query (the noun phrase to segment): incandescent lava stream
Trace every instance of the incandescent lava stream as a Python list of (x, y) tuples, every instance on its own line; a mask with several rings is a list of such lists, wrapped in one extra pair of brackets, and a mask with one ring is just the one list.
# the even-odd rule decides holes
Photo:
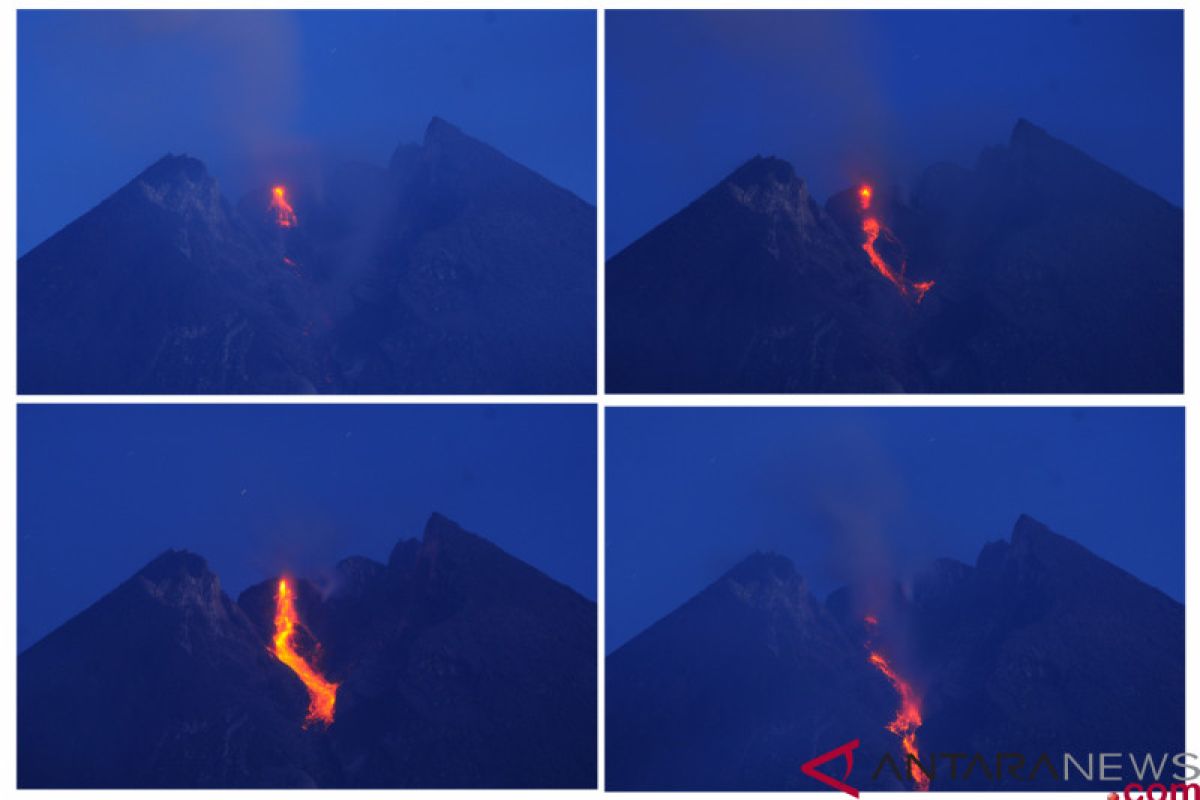
[[(869, 662), (888, 679), (900, 698), (900, 705), (893, 720), (886, 726), (887, 730), (897, 736), (905, 753), (910, 774), (918, 791), (928, 791), (930, 782), (929, 776), (918, 763), (920, 757), (916, 736), (917, 731), (923, 723), (919, 698), (909, 683), (898, 674), (890, 662), (869, 638), (867, 644)], [(879, 621), (875, 616), (869, 615), (863, 618), (872, 639)]]
[(281, 185), (275, 185), (272, 189), (271, 195), (270, 208), (275, 214), (275, 220), (277, 225), (282, 228), (293, 228), (297, 226), (298, 221), (293, 208), (286, 198), (286, 188)]
[[(917, 282), (908, 281), (905, 275), (906, 263), (902, 245), (889, 228), (870, 212), (874, 189), (868, 184), (862, 184), (857, 193), (862, 219), (861, 226), (865, 239), (862, 246), (872, 265), (877, 271), (897, 288), (903, 297), (911, 297), (919, 304), (927, 292), (935, 285), (933, 280)], [(876, 244), (881, 238), (901, 253), (901, 261), (898, 269), (894, 269), (878, 250)]]
[(280, 579), (277, 590), (273, 655), (296, 674), (305, 685), (310, 699), (304, 728), (316, 722), (328, 727), (333, 722), (336, 696), (340, 684), (329, 681), (309, 663), (295, 648), (295, 638), (297, 631), (303, 627), (295, 607), (294, 594), (286, 579)]

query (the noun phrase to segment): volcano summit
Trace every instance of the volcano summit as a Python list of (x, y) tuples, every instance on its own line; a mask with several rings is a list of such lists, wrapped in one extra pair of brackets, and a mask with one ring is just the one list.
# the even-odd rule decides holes
[(165, 156), (97, 206), (24, 255), (18, 262), (18, 380), (20, 393), (586, 393), (593, 392), (595, 368), (595, 208), (439, 118), (429, 122), (422, 144), (397, 147), (387, 167), (342, 163), (310, 185), (271, 185), (249, 193), (235, 205), (227, 201), (201, 161), (185, 156)]
[(1027, 121), (1019, 120), (1007, 145), (984, 150), (973, 170), (942, 163), (926, 169), (907, 196), (869, 184), (845, 189), (820, 206), (790, 164), (775, 158), (754, 157), (681, 211), (611, 258), (607, 265), (607, 386), (610, 391), (642, 393), (835, 392), (1178, 392), (1182, 390), (1183, 314), (1183, 211)]

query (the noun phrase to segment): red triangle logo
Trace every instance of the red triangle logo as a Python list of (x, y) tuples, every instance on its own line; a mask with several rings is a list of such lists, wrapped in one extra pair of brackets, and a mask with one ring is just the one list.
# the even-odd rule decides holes
[[(860, 740), (856, 739), (812, 759), (802, 765), (801, 770), (804, 774), (858, 799), (859, 793), (857, 789), (847, 784), (853, 765), (853, 751), (860, 746)], [(839, 780), (817, 770), (817, 768), (826, 763), (844, 756), (846, 760), (846, 767), (843, 779)]]

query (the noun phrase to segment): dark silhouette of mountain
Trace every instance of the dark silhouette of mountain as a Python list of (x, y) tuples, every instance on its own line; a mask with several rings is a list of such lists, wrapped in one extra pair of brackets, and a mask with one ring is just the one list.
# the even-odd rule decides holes
[(386, 168), (354, 163), (337, 165), (312, 184), (285, 187), (299, 224), (281, 228), (273, 208), (271, 186), (250, 192), (232, 207), (198, 160), (167, 155), (98, 206), (22, 257), (18, 265), (19, 382), (22, 393), (226, 393), (252, 392), (438, 393), (585, 393), (593, 391), (595, 372), (595, 208), (436, 117), (420, 145), (400, 146)]
[(359, 556), (342, 561), (329, 587), (294, 579), (299, 617), (317, 644), (308, 653), (328, 679), (339, 684), (333, 725), (303, 727), (309, 698), (300, 679), (272, 655), (276, 578), (245, 590), (236, 603), (226, 596), (200, 556), (169, 551), (109, 594), (20, 655), (18, 662), (18, 781), (22, 788), (246, 787), (459, 788), (587, 788), (596, 786), (596, 604), (435, 513), (422, 539), (399, 542), (387, 566)]
[(878, 726), (867, 728), (860, 720), (885, 717), (894, 701), (890, 691), (866, 661), (860, 649), (809, 590), (788, 559), (775, 555), (754, 554), (699, 594), (611, 654), (606, 667), (606, 787), (611, 790), (798, 790), (810, 780), (800, 773), (799, 764), (847, 740), (874, 736), (880, 749), (887, 743)]
[[(974, 567), (943, 565), (915, 585), (910, 616), (915, 658), (928, 668), (923, 740), (936, 751), (997, 752), (1007, 750), (1012, 742), (1031, 755), (1044, 752), (1173, 754), (1184, 750), (1184, 608), (1178, 602), (1025, 515), (1015, 525), (1010, 542), (1000, 541), (985, 546)], [(1154, 654), (1146, 659), (1131, 659), (1130, 653)], [(959, 787), (986, 788), (984, 781)], [(1072, 787), (1089, 788), (1086, 780)]]
[(1182, 211), (1022, 119), (1007, 146), (986, 149), (973, 170), (942, 164), (926, 170), (908, 199), (877, 186), (870, 211), (895, 233), (900, 245), (879, 241), (893, 267), (905, 261), (909, 278), (936, 282), (919, 304), (899, 292), (868, 262), (856, 188), (837, 193), (822, 209), (786, 162), (755, 157), (699, 199), (609, 260), (607, 268), (607, 386), (617, 392), (1176, 392), (1182, 390)]
[[(991, 779), (987, 769), (966, 775), (967, 761), (979, 752), (994, 766), (999, 753), (1024, 753), (1026, 779), (1038, 754), (1046, 753), (1060, 772), (1063, 753), (1175, 754), (1184, 751), (1184, 607), (1072, 541), (1022, 515), (1009, 540), (986, 545), (974, 567), (948, 560), (937, 561), (907, 591), (894, 586), (839, 589), (823, 603), (812, 598), (787, 558), (754, 554), (692, 599), (612, 653), (607, 660), (606, 788), (618, 790), (822, 790), (824, 786), (799, 772), (801, 763), (858, 738), (852, 784), (863, 791), (912, 788), (887, 766), (877, 770), (887, 753), (903, 771), (905, 762), (898, 738), (886, 730), (900, 706), (897, 691), (867, 659), (872, 649), (882, 653), (919, 696), (923, 723), (916, 735), (921, 754), (967, 753), (953, 779), (946, 758), (936, 758), (931, 789), (1096, 789), (1106, 785), (1074, 776), (1068, 786), (1043, 770), (1031, 780)], [(867, 613), (879, 618), (875, 628), (863, 622)], [(840, 779), (844, 761), (827, 770)]]

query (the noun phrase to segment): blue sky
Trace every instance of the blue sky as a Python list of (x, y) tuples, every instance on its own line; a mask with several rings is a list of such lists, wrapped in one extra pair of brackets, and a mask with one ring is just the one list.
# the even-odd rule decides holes
[(879, 183), (908, 185), (923, 168), (941, 160), (972, 166), (982, 147), (1006, 143), (1015, 121), (1023, 116), (1176, 204), (1183, 203), (1183, 12), (911, 11), (651, 12), (610, 12), (606, 19), (606, 232), (609, 257), (672, 215), (757, 153), (789, 160), (820, 202), (868, 174)]
[(318, 157), (351, 159), (385, 165), (398, 143), (419, 141), (430, 118), (439, 115), (594, 204), (596, 191), (595, 12), (565, 12), (291, 12), (79, 12), (21, 11), (18, 15), (18, 252), (24, 253), (119, 188), (166, 152), (184, 152), (203, 160), (232, 199)]
[(606, 420), (606, 646), (611, 650), (677, 607), (756, 549), (788, 555), (821, 599), (844, 582), (850, 561), (881, 558), (901, 579), (936, 557), (951, 557), (973, 565), (984, 543), (1008, 538), (1019, 514), (1026, 513), (1182, 602), (1184, 581), (1184, 430), (1182, 409), (1040, 408), (745, 408), (639, 409), (609, 409)]
[(313, 576), (351, 554), (385, 561), (397, 540), (420, 537), (430, 513), (439, 512), (592, 599), (596, 598), (596, 410), (587, 405), (207, 405), (37, 405), (20, 407), (18, 419), (18, 646), (23, 649), (110, 591), (167, 548), (184, 548), (203, 555), (231, 595), (282, 570)]

